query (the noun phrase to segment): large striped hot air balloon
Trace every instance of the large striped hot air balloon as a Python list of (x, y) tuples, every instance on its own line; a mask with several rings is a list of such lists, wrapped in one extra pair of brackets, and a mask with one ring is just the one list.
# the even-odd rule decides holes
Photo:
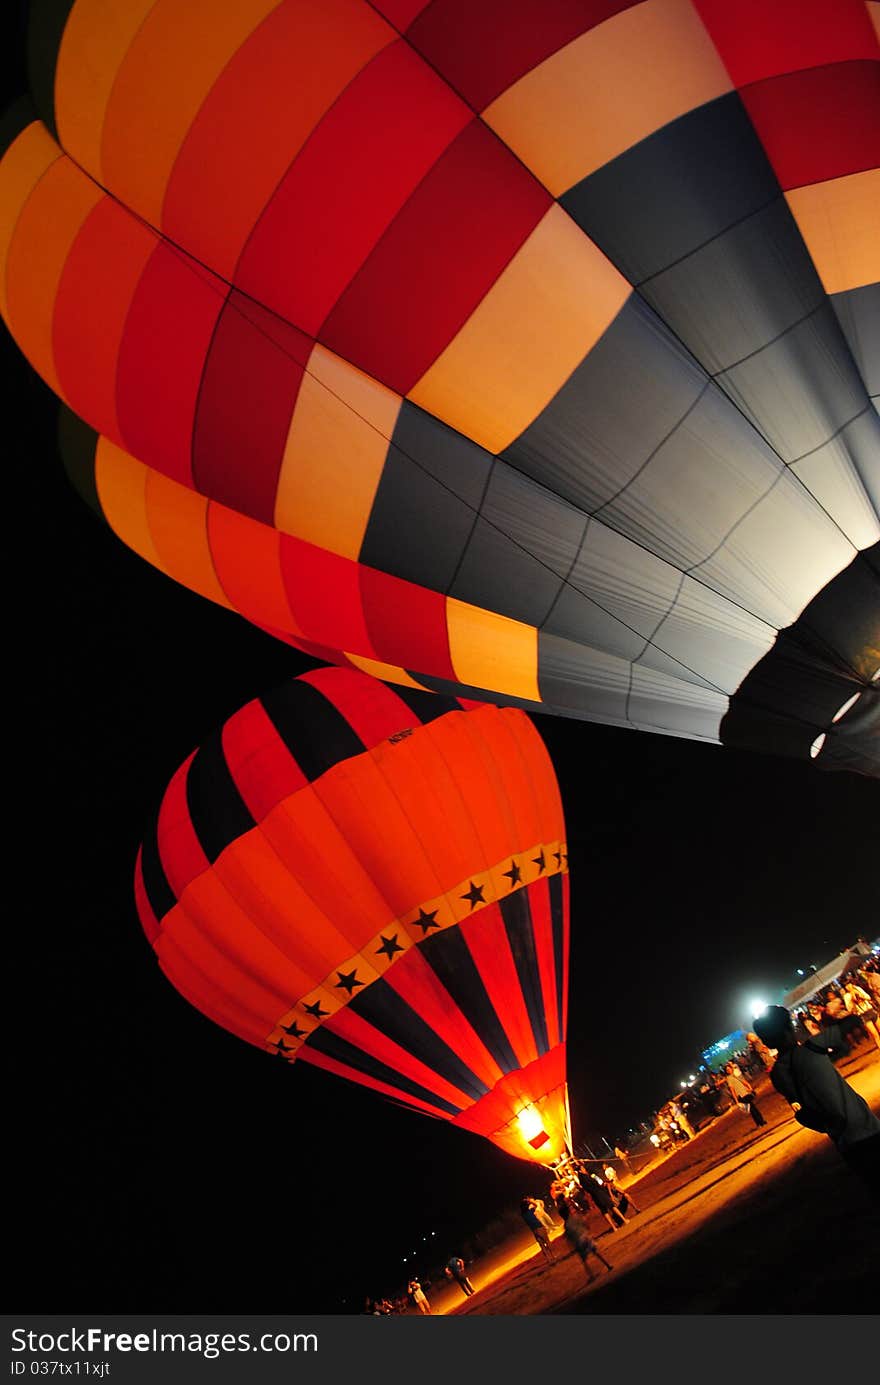
[(32, 82), (40, 119), (21, 117), (0, 169), (2, 311), (20, 347), (72, 412), (63, 429), (77, 485), (127, 544), (179, 581), (299, 647), (398, 681), (606, 722), (791, 754), (876, 773), (880, 510), (878, 96), (877, 4), (853, 0), (319, 0), (78, 0), (37, 9)]
[(283, 1060), (310, 1063), (373, 1088), (396, 1101), (488, 1138), (512, 1154), (549, 1165), (571, 1148), (565, 1070), (568, 945), (568, 879), (563, 815), (553, 767), (538, 733), (524, 712), (394, 688), (353, 669), (325, 668), (291, 680), (272, 694), (248, 703), (186, 761), (167, 787), (156, 822), (137, 856), (136, 895), (140, 917), (164, 972), (179, 991), (212, 1020)]

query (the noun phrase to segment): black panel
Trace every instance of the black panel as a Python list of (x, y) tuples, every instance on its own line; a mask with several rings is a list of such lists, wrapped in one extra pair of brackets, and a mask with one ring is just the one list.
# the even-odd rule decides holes
[(780, 198), (640, 286), (639, 292), (675, 332), (711, 375), (724, 370), (772, 341), (824, 301), (824, 291), (786, 202)]
[(197, 751), (189, 767), (186, 780), (186, 796), (188, 809), (196, 835), (209, 861), (213, 863), (230, 843), (255, 827), (255, 821), (246, 806), (234, 781), (223, 753), (221, 733), (216, 731)]
[(459, 1114), (465, 1107), (457, 1107), (360, 1050), (344, 1039), (320, 1025), (306, 1040), (306, 1045), (332, 1059), (383, 1083), (398, 1089), (416, 1099), (429, 1104), (453, 1117)]
[(36, 109), (31, 98), (26, 96), (16, 99), (0, 116), (0, 158), (26, 128), (38, 118)]
[(390, 446), (359, 555), (360, 562), (438, 592), (446, 592), (453, 579), (479, 509), (493, 459), (484, 449), (404, 400)]
[(75, 0), (31, 0), (28, 34), (28, 72), (30, 89), (41, 118), (57, 140), (54, 107), (54, 85), (57, 60), (63, 33)]
[(875, 399), (880, 397), (880, 284), (874, 283), (832, 295), (830, 301), (846, 338), (869, 395)]
[(545, 409), (505, 452), (503, 457), (531, 478), (584, 512), (593, 512), (623, 488), (687, 413), (707, 385), (707, 376), (651, 309), (635, 295), (629, 299), (611, 325)]
[(495, 526), (478, 519), (448, 594), (454, 598), (533, 626), (540, 626), (550, 610), (562, 584), (562, 579), (498, 530)]
[(731, 93), (706, 104), (668, 124), (574, 186), (558, 200), (630, 282), (636, 285), (667, 267), (780, 196), (780, 187), (737, 93)]
[(428, 937), (418, 945), (423, 955), (442, 984), (504, 1073), (514, 1071), (520, 1066), (503, 1026), (493, 1006), (472, 956), (463, 937), (458, 928), (451, 928)]
[(547, 1052), (550, 1048), (540, 975), (527, 890), (521, 889), (500, 901), (500, 908), (536, 1046), (539, 1057)]
[(476, 1101), (489, 1092), (487, 1086), (458, 1056), (453, 1050), (384, 979), (379, 978), (366, 989), (355, 994), (349, 1006), (352, 1010), (434, 1072)]
[(318, 689), (301, 680), (291, 680), (259, 698), (260, 702), (281, 738), (308, 779), (313, 782), (334, 765), (364, 752), (366, 746), (342, 714)]
[(105, 516), (98, 495), (95, 478), (96, 451), (99, 435), (69, 409), (62, 405), (59, 410), (58, 435), (60, 454), (66, 475), (76, 491), (97, 516), (106, 524)]
[(172, 889), (162, 866), (159, 853), (155, 826), (144, 834), (141, 855), (141, 865), (145, 891), (151, 908), (157, 919), (161, 921), (177, 903), (177, 897)]
[(436, 693), (452, 697), (478, 701), (509, 707), (518, 707), (530, 712), (545, 710), (540, 702), (497, 694), (475, 686), (462, 684), (428, 675), (422, 672), (406, 670), (411, 677)]
[(549, 877), (549, 888), (556, 985), (556, 996), (559, 1033), (564, 1035), (564, 923), (564, 892), (563, 877), (559, 874)]
[(438, 695), (434, 693), (395, 684), (393, 690), (398, 697), (410, 708), (418, 722), (424, 725), (445, 715), (450, 712), (462, 710), (458, 699)]
[[(854, 759), (873, 758), (873, 768), (864, 768), (864, 773), (880, 773), (880, 728), (877, 724), (876, 688), (870, 681), (878, 666), (878, 633), (880, 629), (880, 543), (858, 556), (813, 599), (793, 625), (780, 632), (774, 645), (748, 675), (730, 701), (730, 707), (721, 724), (720, 739), (724, 745), (807, 758), (814, 741), (823, 730), (837, 745), (837, 753), (824, 762), (824, 748), (817, 763), (840, 763), (846, 759), (847, 727), (852, 728), (855, 743), (851, 752)], [(855, 692), (861, 692), (859, 711), (832, 726), (832, 718)]]

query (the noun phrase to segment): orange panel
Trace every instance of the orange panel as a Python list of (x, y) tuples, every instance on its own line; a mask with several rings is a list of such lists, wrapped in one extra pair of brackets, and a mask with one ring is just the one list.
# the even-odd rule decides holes
[(338, 554), (357, 560), (401, 404), (400, 397), (318, 344), (312, 351), (294, 408), (278, 482), (274, 517), (277, 528)]
[(232, 606), (253, 623), (295, 636), (303, 635), (290, 608), (281, 571), (279, 534), (269, 526), (215, 502), (209, 502), (207, 513), (207, 536), (218, 579)]
[(880, 276), (880, 169), (873, 169), (817, 184), (805, 186), (786, 192), (786, 199), (827, 293), (834, 294), (877, 282)]
[(279, 6), (245, 41), (207, 96), (186, 137), (171, 174), (163, 207), (163, 230), (224, 277), (231, 279), (247, 238), (288, 167), (326, 111), (354, 76), (380, 50), (397, 35), (363, 0), (289, 0)]
[(145, 495), (148, 524), (161, 563), (165, 571), (187, 588), (227, 608), (232, 607), (218, 580), (208, 540), (207, 529), (208, 502), (205, 497), (158, 472), (148, 470)]
[(155, 949), (161, 970), (186, 999), (210, 1019), (248, 1042), (263, 1048), (265, 1040), (265, 1025), (262, 1019), (241, 1005), (238, 1000), (209, 980), (204, 973), (180, 948), (171, 937), (162, 934), (156, 942)]
[(156, 0), (126, 52), (106, 105), (101, 144), (100, 164), (103, 183), (118, 197), (156, 227), (161, 225), (162, 206), (171, 170), (190, 127), (217, 78), (248, 36), (280, 2), (275, 0), (215, 0), (210, 6), (191, 0)]
[(102, 181), (101, 141), (106, 109), (120, 68), (155, 0), (90, 0), (77, 0), (67, 19), (58, 53), (55, 75), (54, 98), (56, 123), (61, 143), (79, 165)]
[(95, 465), (95, 483), (100, 504), (108, 524), (123, 542), (136, 553), (164, 573), (170, 575), (158, 553), (148, 521), (146, 493), (149, 469), (111, 441), (102, 437), (98, 440)]
[(62, 157), (52, 164), (39, 181), (21, 212), (7, 253), (6, 268), (8, 325), (20, 348), (44, 380), (61, 398), (65, 397), (57, 377), (52, 340), (56, 291), (71, 247), (81, 227), (104, 194), (67, 159)]
[(689, 0), (645, 0), (595, 26), (558, 51), (514, 84), (481, 113), (483, 118), (557, 198), (583, 178), (673, 120), (731, 90), (733, 81)]
[(7, 261), (10, 244), (14, 237), (18, 219), (34, 189), (54, 162), (62, 157), (61, 151), (41, 123), (33, 122), (20, 133), (0, 160), (0, 315), (8, 319), (6, 280)]
[(457, 680), (464, 685), (483, 688), (537, 702), (541, 701), (537, 669), (538, 647), (538, 631), (534, 627), (447, 596), (446, 615), (450, 655)]

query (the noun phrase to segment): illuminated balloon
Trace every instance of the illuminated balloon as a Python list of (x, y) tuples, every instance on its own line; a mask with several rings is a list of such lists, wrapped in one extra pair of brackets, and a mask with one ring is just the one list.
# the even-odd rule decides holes
[(864, 0), (375, 0), (118, 0), (79, 0), (39, 21), (32, 84), (43, 121), (21, 121), (0, 168), (2, 311), (21, 349), (76, 416), (65, 423), (66, 452), (78, 485), (124, 541), (167, 574), (294, 645), (396, 680), (592, 719), (880, 771), (877, 747), (880, 499), (880, 305), (878, 40)]
[(570, 1148), (564, 1048), (568, 965), (568, 882), (563, 814), (552, 764), (537, 731), (523, 712), (390, 687), (354, 669), (324, 668), (292, 680), (270, 695), (243, 706), (181, 766), (164, 795), (156, 825), (137, 856), (136, 895), (140, 917), (166, 975), (183, 995), (214, 1021), (287, 1062), (305, 1061), (375, 1089), (392, 1099), (486, 1137), (513, 1154), (548, 1164)]

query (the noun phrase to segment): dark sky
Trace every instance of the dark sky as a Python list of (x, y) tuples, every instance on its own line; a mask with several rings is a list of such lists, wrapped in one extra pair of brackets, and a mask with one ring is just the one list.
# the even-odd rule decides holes
[[(17, 1212), (15, 1308), (33, 1311), (339, 1311), (404, 1280), (403, 1255), (433, 1239), (441, 1260), (541, 1179), (486, 1142), (396, 1107), (310, 1067), (281, 1065), (204, 1020), (163, 979), (138, 923), (130, 884), (137, 845), (173, 771), (203, 737), (242, 703), (314, 664), (164, 578), (123, 547), (67, 486), (56, 452), (54, 399), (4, 338), (4, 365), (18, 434), (5, 460), (16, 503), (7, 507), (6, 526), (18, 557), (9, 570), (6, 610), (17, 648), (8, 661), (9, 738), (24, 767), (11, 805), (22, 846), (10, 853), (5, 930), (12, 941), (10, 1054), (14, 1071), (10, 1127), (15, 1165), (7, 1200)], [(752, 994), (775, 992), (801, 966), (820, 965), (859, 934), (876, 932), (877, 784), (854, 776), (660, 736), (540, 716), (536, 721), (557, 766), (568, 826), (573, 881), (569, 1064), (575, 1140), (613, 1139), (668, 1097), (708, 1042), (743, 1023)]]

